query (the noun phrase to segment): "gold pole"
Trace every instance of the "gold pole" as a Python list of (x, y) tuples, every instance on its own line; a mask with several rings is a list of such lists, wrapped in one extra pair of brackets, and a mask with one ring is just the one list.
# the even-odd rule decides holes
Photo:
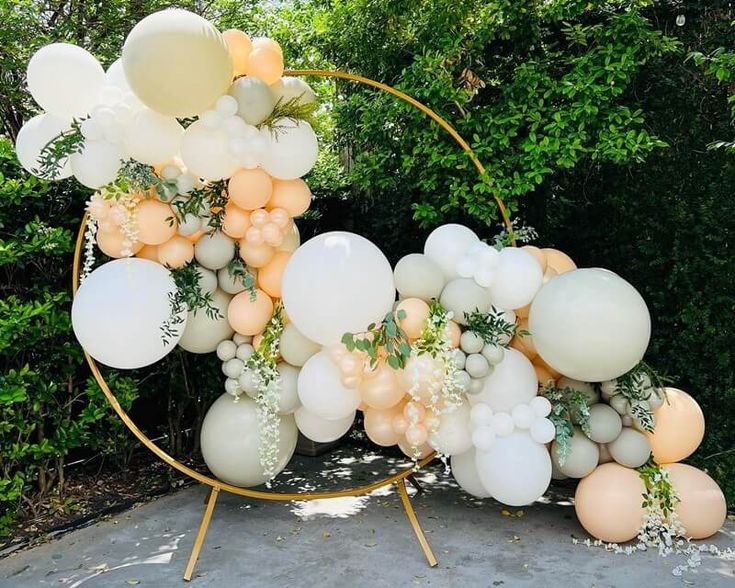
[(204, 542), (218, 496), (220, 490), (218, 486), (213, 486), (206, 500), (206, 508), (196, 537), (194, 543), (183, 578), (187, 582), (191, 580), (200, 552)]
[(435, 557), (413, 508), (411, 504), (404, 480), (400, 480), (395, 483), (398, 489), (406, 515), (410, 522), (417, 538), (431, 567), (435, 567), (438, 563)]

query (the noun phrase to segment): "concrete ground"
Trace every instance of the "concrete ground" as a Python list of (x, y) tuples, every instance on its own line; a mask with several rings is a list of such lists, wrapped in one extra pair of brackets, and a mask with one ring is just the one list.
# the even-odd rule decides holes
[[(629, 587), (705, 586), (710, 588), (735, 586), (735, 560), (704, 556), (702, 566), (678, 579), (670, 572), (683, 560), (642, 551), (627, 557), (572, 543), (572, 537), (587, 538), (575, 517), (568, 490), (552, 491), (543, 501), (518, 511), (488, 500), (479, 501), (460, 492), (438, 462), (419, 473), (427, 492), (411, 498), (440, 565), (429, 568), (394, 490), (385, 488), (369, 496), (290, 503), (252, 501), (226, 494), (220, 496), (191, 586), (199, 588), (314, 586), (321, 588), (418, 586), (519, 587)], [(203, 512), (204, 487), (193, 487), (144, 505), (41, 546), (14, 554), (0, 562), (0, 587), (63, 586), (69, 588), (144, 586), (157, 587), (182, 586), (182, 576)], [(298, 458), (280, 478), (303, 490), (371, 481), (387, 471), (398, 471), (401, 461), (368, 452), (355, 459), (351, 447), (324, 458)], [(735, 525), (731, 522), (709, 541), (723, 548), (735, 546)]]

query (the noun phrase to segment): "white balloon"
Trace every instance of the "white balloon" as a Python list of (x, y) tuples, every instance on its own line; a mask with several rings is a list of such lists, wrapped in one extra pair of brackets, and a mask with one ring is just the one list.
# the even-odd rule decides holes
[(470, 416), (471, 422), (474, 426), (479, 427), (491, 424), (493, 413), (492, 409), (485, 403), (480, 402), (473, 405), (470, 412)]
[(116, 88), (121, 92), (123, 101), (130, 106), (133, 112), (144, 108), (143, 103), (139, 100), (130, 87), (125, 74), (121, 57), (110, 65), (105, 75), (106, 86)]
[(245, 76), (235, 80), (229, 91), (230, 95), (237, 101), (237, 113), (248, 125), (258, 125), (270, 115), (276, 103), (275, 99), (266, 83), (257, 78), (249, 76)]
[(244, 362), (245, 362), (255, 353), (255, 349), (252, 344), (247, 343), (242, 343), (237, 346), (236, 357)]
[(622, 428), (622, 422), (619, 414), (612, 408), (606, 404), (595, 404), (589, 408), (589, 420), (588, 420), (590, 432), (589, 436), (591, 440), (597, 443), (608, 443), (615, 440), (621, 432)]
[(500, 412), (493, 414), (490, 425), (497, 436), (504, 437), (513, 433), (515, 429), (515, 424), (511, 415), (505, 412)]
[(297, 388), (298, 375), (300, 370), (297, 368), (284, 362), (278, 362), (277, 367), (279, 375), (279, 385), (278, 408), (279, 414), (290, 414), (295, 412), (300, 405)]
[(224, 385), (226, 393), (235, 396), (239, 396), (242, 392), (242, 390), (237, 379), (227, 378)]
[(318, 143), (317, 138), (310, 124), (304, 120), (280, 119), (272, 131), (266, 128), (262, 129), (261, 134), (265, 134), (269, 139), (270, 144), (264, 155), (262, 166), (270, 175), (278, 179), (286, 180), (298, 178), (306, 174), (313, 168), (318, 156)]
[[(242, 487), (256, 486), (265, 482), (266, 478), (260, 462), (259, 452), (261, 429), (256, 402), (243, 396), (236, 400), (227, 394), (222, 394), (209, 409), (202, 424), (201, 433), (201, 449), (203, 457), (208, 467), (216, 477), (225, 482)], [(297, 441), (297, 428), (293, 415), (279, 416), (278, 450), (275, 470), (277, 474), (284, 469), (294, 452)]]
[(204, 307), (188, 313), (187, 326), (178, 344), (185, 350), (194, 353), (209, 353), (216, 350), (221, 342), (232, 338), (234, 332), (227, 320), (227, 310), (231, 296), (217, 289), (212, 295), (211, 306), (217, 310), (217, 315), (212, 318)]
[(346, 388), (341, 382), (341, 373), (332, 360), (328, 352), (322, 351), (309, 358), (302, 368), (298, 377), (298, 393), (300, 401), (308, 411), (321, 418), (329, 420), (343, 419), (354, 412), (360, 404), (361, 398), (357, 390)]
[(475, 429), (472, 434), (472, 443), (477, 450), (484, 451), (489, 451), (494, 443), (497, 436), (494, 429), (490, 426), (482, 426)]
[[(17, 136), (15, 148), (18, 159), (25, 170), (38, 176), (39, 156), (46, 145), (64, 132), (70, 129), (70, 125), (67, 121), (57, 118), (50, 114), (41, 114), (33, 117), (22, 126)], [(60, 162), (55, 168), (54, 179), (63, 179), (72, 175), (70, 161), (68, 158)]]
[[(176, 286), (170, 272), (160, 264), (140, 258), (127, 258), (108, 262), (94, 270), (82, 283), (74, 299), (72, 307), (72, 324), (75, 335), (84, 349), (94, 358), (105, 365), (120, 369), (135, 369), (155, 363), (169, 353), (182, 335), (187, 322), (186, 310), (182, 310), (175, 317), (175, 321), (169, 321), (171, 314), (170, 295), (176, 292)], [(168, 322), (173, 334), (166, 342), (162, 337), (161, 327)]]
[(217, 231), (210, 234), (203, 235), (199, 238), (194, 246), (194, 254), (197, 262), (206, 268), (213, 270), (218, 270), (225, 267), (233, 258), (235, 253), (235, 249), (234, 240), (229, 237), (221, 231)]
[(104, 140), (85, 141), (81, 152), (75, 153), (70, 156), (71, 168), (77, 180), (84, 185), (93, 189), (101, 187), (115, 180), (118, 172), (122, 164), (123, 154), (119, 146)]
[(478, 285), (473, 279), (467, 278), (458, 278), (449, 281), (442, 292), (440, 299), (441, 305), (448, 311), (453, 312), (453, 320), (462, 325), (467, 325), (467, 320), (465, 315), (476, 311), (486, 313), (490, 306), (486, 290)]
[(281, 355), (285, 361), (294, 366), (303, 366), (309, 358), (315, 354), (321, 349), (320, 345), (302, 335), (291, 322), (285, 326), (280, 339), (280, 351)]
[(651, 327), (650, 315), (643, 298), (630, 284), (612, 272), (601, 269), (582, 269), (564, 273), (549, 281), (537, 294), (530, 309), (529, 328), (539, 354), (553, 368), (569, 377), (588, 382), (595, 382), (613, 379), (632, 369), (642, 358), (649, 342)]
[(222, 366), (222, 371), (224, 375), (231, 379), (237, 379), (241, 374), (244, 368), (244, 362), (237, 358), (233, 358), (224, 362)]
[(537, 417), (544, 417), (548, 416), (551, 412), (552, 408), (552, 404), (546, 397), (542, 396), (535, 396), (529, 403), (529, 405), (534, 412)]
[(346, 416), (339, 419), (329, 420), (319, 417), (302, 406), (296, 410), (295, 415), (296, 423), (300, 432), (306, 437), (316, 442), (327, 443), (338, 439), (348, 432), (355, 418), (356, 411), (351, 412)]
[(276, 103), (285, 104), (290, 101), (294, 100), (296, 104), (300, 105), (313, 103), (316, 99), (315, 93), (309, 85), (300, 78), (284, 76), (269, 87)]
[(498, 265), (494, 269), (494, 274), (489, 289), (490, 297), (492, 304), (501, 308), (515, 309), (525, 306), (531, 302), (543, 283), (543, 274), (540, 264), (533, 255), (523, 249), (514, 247), (509, 247), (500, 251)]
[(46, 111), (61, 118), (67, 119), (86, 115), (96, 103), (101, 90), (105, 82), (104, 70), (95, 57), (81, 47), (65, 43), (54, 43), (43, 47), (36, 52), (29, 62), (27, 70), (27, 83), (32, 96), (39, 105)]
[(556, 430), (553, 422), (546, 418), (536, 418), (532, 423), (529, 431), (532, 439), (538, 443), (546, 444), (553, 441), (556, 435)]
[(179, 153), (184, 129), (175, 117), (165, 116), (147, 108), (137, 112), (125, 133), (125, 146), (130, 157), (142, 163), (150, 165), (157, 165), (170, 159)]
[(476, 354), (481, 352), (484, 346), (484, 340), (480, 335), (472, 331), (465, 331), (460, 338), (460, 347), (466, 354)]
[(282, 298), (286, 312), (294, 326), (306, 337), (323, 345), (338, 343), (345, 332), (359, 333), (365, 330), (371, 322), (380, 322), (391, 309), (395, 296), (392, 271), (389, 263), (381, 251), (367, 239), (349, 232), (329, 232), (313, 238), (296, 250), (286, 265), (282, 282)]
[(475, 450), (471, 449), (464, 453), (452, 455), (450, 463), (451, 470), (458, 485), (466, 492), (478, 498), (488, 498), (491, 496), (484, 487), (479, 477), (475, 460)]
[(235, 358), (237, 349), (237, 345), (231, 340), (225, 340), (218, 344), (216, 351), (217, 356), (222, 362), (227, 361)]
[(563, 474), (569, 477), (576, 478), (581, 478), (586, 476), (592, 472), (597, 466), (599, 461), (599, 450), (598, 445), (589, 439), (582, 431), (579, 427), (575, 427), (573, 435), (569, 442), (570, 446), (570, 450), (563, 464), (560, 463), (558, 445), (556, 441), (552, 442), (551, 455), (558, 470)]
[(521, 352), (511, 348), (504, 350), (504, 358), (486, 379), (482, 392), (474, 398), (489, 405), (494, 412), (510, 412), (517, 404), (526, 404), (537, 395), (538, 383), (536, 374), (532, 364)]
[(396, 289), (403, 298), (416, 297), (428, 302), (432, 299), (438, 300), (445, 285), (445, 280), (441, 268), (428, 257), (422, 254), (414, 253), (405, 256), (399, 260), (394, 269), (394, 277)]
[(467, 227), (457, 224), (446, 224), (437, 228), (427, 237), (424, 248), (424, 254), (437, 264), (444, 274), (447, 280), (458, 278), (457, 265), (460, 260), (470, 249), (474, 245), (480, 241), (477, 235)]
[(238, 160), (230, 153), (229, 142), (226, 132), (222, 129), (209, 130), (201, 121), (196, 121), (186, 128), (181, 139), (181, 158), (190, 173), (207, 181), (216, 181), (228, 178), (234, 174), (239, 167)]
[(532, 408), (527, 404), (519, 404), (512, 409), (512, 416), (515, 427), (522, 429), (529, 429), (536, 418), (536, 416)]
[(543, 495), (551, 480), (552, 466), (549, 454), (544, 445), (537, 443), (524, 431), (517, 431), (507, 437), (497, 438), (491, 449), (486, 452), (476, 451), (476, 463), (479, 477), (486, 490), (498, 501), (511, 506), (520, 506), (532, 503)]
[(450, 412), (440, 416), (440, 424), (436, 432), (430, 435), (429, 443), (435, 450), (444, 455), (451, 455), (464, 453), (472, 448), (472, 437), (470, 429), (470, 406), (466, 399), (463, 403)]

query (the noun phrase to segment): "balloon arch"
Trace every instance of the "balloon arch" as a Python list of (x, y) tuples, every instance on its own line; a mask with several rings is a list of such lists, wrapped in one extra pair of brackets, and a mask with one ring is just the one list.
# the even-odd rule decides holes
[[(192, 576), (220, 491), (262, 500), (304, 500), (361, 495), (394, 484), (430, 566), (437, 563), (409, 500), (406, 481), (419, 487), (412, 473), (438, 455), (451, 458), (451, 470), (463, 491), (517, 507), (541, 498), (552, 478), (580, 478), (574, 504), (580, 523), (598, 540), (621, 544), (637, 537), (644, 545), (691, 555), (696, 547), (670, 537), (705, 538), (718, 531), (727, 513), (723, 494), (709, 475), (681, 462), (696, 450), (704, 435), (704, 418), (695, 400), (683, 391), (665, 387), (653, 369), (643, 362), (652, 323), (644, 299), (628, 282), (606, 269), (581, 269), (561, 250), (517, 245), (513, 223), (501, 198), (494, 196), (506, 229), (491, 245), (465, 226), (451, 224), (438, 227), (427, 237), (423, 254), (407, 254), (393, 269), (378, 247), (358, 235), (339, 231), (317, 236), (302, 245), (294, 220), (309, 208), (312, 194), (303, 178), (317, 162), (318, 142), (310, 122), (317, 114), (315, 93), (301, 77), (312, 76), (351, 80), (387, 93), (421, 111), (462, 147), (483, 180), (487, 173), (470, 146), (445, 119), (414, 98), (383, 83), (343, 71), (285, 70), (280, 45), (268, 38), (251, 39), (238, 29), (220, 33), (210, 22), (177, 8), (147, 16), (130, 31), (120, 59), (104, 71), (95, 58), (79, 46), (57, 43), (39, 49), (28, 64), (28, 89), (45, 112), (30, 119), (19, 132), (16, 149), (21, 165), (33, 174), (50, 179), (74, 178), (94, 191), (80, 228), (74, 258), (72, 324), (91, 371), (118, 416), (143, 445), (175, 469), (210, 488), (205, 511), (183, 578)], [(192, 353), (217, 353), (225, 377), (224, 392), (208, 410), (201, 431), (202, 455), (213, 477), (192, 469), (167, 454), (142, 432), (119, 404), (96, 362), (118, 369), (136, 369), (159, 361), (177, 345)], [(358, 410), (363, 411), (366, 435), (377, 446), (397, 446), (414, 461), (412, 467), (371, 484), (337, 491), (286, 493), (251, 489), (272, 480), (293, 456), (298, 432), (316, 442), (332, 442), (350, 430)], [(112, 261), (96, 264), (95, 245)]]

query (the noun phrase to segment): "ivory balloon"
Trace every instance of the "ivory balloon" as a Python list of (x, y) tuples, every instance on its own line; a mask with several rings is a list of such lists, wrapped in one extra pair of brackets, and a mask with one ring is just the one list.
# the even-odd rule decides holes
[(234, 174), (239, 167), (239, 161), (230, 153), (227, 133), (222, 129), (218, 128), (212, 129), (205, 126), (202, 120), (197, 120), (184, 131), (181, 141), (181, 158), (190, 173), (207, 181), (217, 181), (228, 178)]
[(671, 482), (680, 499), (675, 511), (686, 532), (687, 537), (694, 539), (705, 539), (715, 534), (722, 526), (726, 520), (727, 510), (726, 500), (722, 491), (714, 480), (704, 472), (687, 464), (677, 463), (671, 463), (663, 467), (668, 470)]
[(294, 413), (299, 408), (300, 404), (297, 387), (299, 369), (284, 362), (277, 363), (277, 370), (279, 375), (278, 398), (278, 413), (282, 415)]
[(436, 432), (430, 436), (429, 443), (435, 450), (444, 455), (452, 455), (465, 453), (473, 447), (472, 438), (472, 434), (470, 426), (470, 406), (468, 401), (464, 399), (463, 403), (453, 410), (440, 416), (440, 423)]
[(447, 281), (460, 277), (455, 267), (459, 261), (479, 239), (473, 231), (463, 225), (455, 224), (446, 224), (437, 228), (427, 237), (424, 248), (424, 254), (437, 264), (444, 274)]
[(284, 76), (269, 87), (276, 103), (285, 104), (290, 101), (294, 101), (295, 104), (304, 105), (313, 103), (316, 99), (315, 93), (307, 83), (300, 78)]
[(536, 258), (530, 253), (521, 248), (507, 247), (500, 252), (498, 264), (494, 271), (494, 277), (488, 291), (493, 305), (506, 309), (518, 308), (530, 303), (543, 284), (543, 273), (540, 265)]
[(355, 411), (361, 402), (357, 390), (345, 387), (341, 382), (341, 373), (332, 360), (328, 352), (320, 351), (307, 360), (301, 370), (298, 380), (298, 393), (302, 404), (307, 410), (323, 419), (332, 420), (344, 419)]
[(168, 9), (150, 15), (141, 20), (127, 36), (122, 52), (122, 61), (128, 83), (139, 99), (150, 108), (164, 115), (182, 117), (196, 115), (210, 108), (221, 95), (226, 93), (232, 81), (233, 69), (227, 45), (219, 31), (207, 20), (191, 12), (178, 9)]
[(691, 455), (699, 447), (704, 435), (705, 425), (704, 416), (701, 409), (695, 400), (690, 395), (683, 391), (675, 388), (665, 388), (666, 400), (654, 413), (656, 423), (653, 433), (646, 433), (651, 445), (654, 459), (657, 463), (671, 463), (680, 461)]
[(278, 179), (285, 180), (295, 179), (305, 175), (310, 171), (316, 162), (318, 155), (318, 144), (316, 136), (310, 124), (305, 121), (295, 121), (291, 119), (281, 119), (274, 130), (264, 129), (260, 131), (269, 139), (269, 147), (263, 157), (262, 167), (272, 176)]
[(276, 103), (274, 97), (271, 93), (267, 84), (256, 77), (247, 76), (237, 79), (228, 92), (237, 100), (238, 108), (237, 114), (247, 123), (251, 125), (258, 125), (270, 115)]
[[(50, 114), (41, 114), (33, 117), (23, 125), (17, 135), (15, 147), (18, 160), (26, 171), (35, 175), (39, 174), (39, 156), (48, 143), (70, 128), (69, 123)], [(64, 179), (72, 175), (70, 160), (66, 158), (58, 163), (49, 175), (51, 179)]]
[(195, 244), (195, 257), (198, 263), (208, 269), (217, 270), (225, 267), (233, 259), (235, 251), (234, 241), (223, 233), (219, 231), (202, 236)]
[(156, 362), (172, 351), (182, 334), (187, 321), (186, 311), (182, 310), (175, 316), (176, 322), (170, 324), (172, 336), (164, 341), (161, 335), (161, 326), (169, 320), (171, 313), (169, 298), (177, 289), (170, 272), (160, 264), (144, 259), (128, 258), (108, 262), (94, 270), (82, 283), (74, 299), (71, 314), (73, 330), (82, 347), (99, 362), (118, 369), (136, 369)]
[(115, 180), (122, 163), (123, 154), (119, 146), (104, 140), (87, 140), (80, 152), (73, 153), (70, 157), (70, 165), (76, 179), (85, 186), (94, 189), (99, 188)]
[(356, 415), (356, 411), (352, 411), (346, 416), (339, 419), (332, 419), (328, 420), (314, 414), (302, 406), (296, 410), (295, 415), (296, 423), (300, 432), (306, 437), (316, 442), (325, 443), (335, 441), (347, 433), (350, 429), (354, 421)]
[(215, 351), (219, 343), (232, 337), (234, 331), (227, 320), (227, 310), (231, 297), (221, 290), (217, 290), (212, 294), (211, 306), (216, 309), (218, 315), (212, 316), (202, 308), (188, 313), (187, 326), (178, 344), (185, 350), (194, 353), (209, 353)]
[(27, 81), (30, 92), (37, 103), (46, 111), (57, 117), (67, 120), (75, 117), (80, 118), (91, 111), (105, 82), (104, 70), (95, 57), (79, 46), (65, 43), (53, 43), (43, 47), (36, 52), (28, 63), (27, 72)]
[(645, 511), (641, 505), (645, 487), (637, 471), (622, 466), (616, 463), (606, 463), (598, 467), (579, 482), (575, 495), (575, 510), (580, 523), (592, 536), (605, 542), (624, 543), (636, 537), (644, 519)]
[(345, 332), (363, 332), (370, 323), (380, 321), (391, 310), (395, 296), (390, 265), (381, 251), (367, 239), (349, 232), (329, 232), (313, 238), (296, 250), (285, 268), (282, 284), (282, 297), (286, 312), (296, 328), (308, 338), (323, 345), (338, 343)]
[(597, 467), (599, 460), (599, 450), (598, 445), (585, 436), (580, 427), (575, 427), (573, 435), (569, 442), (570, 450), (563, 464), (560, 461), (560, 457), (558, 443), (554, 441), (551, 447), (551, 455), (558, 470), (566, 476), (574, 478), (582, 478), (588, 475)]
[(463, 453), (451, 455), (450, 463), (451, 471), (458, 485), (466, 492), (478, 498), (484, 499), (490, 497), (489, 493), (482, 484), (477, 471), (476, 458), (476, 450), (473, 448)]
[(647, 462), (650, 456), (651, 452), (649, 441), (644, 434), (631, 428), (625, 427), (615, 439), (607, 444), (608, 451), (615, 461), (621, 465), (631, 468), (636, 468), (641, 466)]
[(581, 269), (562, 274), (545, 284), (533, 300), (529, 317), (529, 326), (539, 355), (555, 369), (569, 377), (588, 382), (596, 382), (612, 379), (630, 370), (641, 360), (649, 342), (651, 326), (650, 316), (643, 298), (630, 284), (612, 272), (601, 269)]
[(511, 506), (520, 506), (532, 503), (543, 495), (550, 483), (552, 469), (550, 456), (543, 444), (535, 443), (526, 432), (516, 431), (507, 436), (497, 437), (490, 450), (486, 452), (476, 451), (476, 463), (479, 477), (488, 493), (498, 501)]
[(515, 349), (505, 349), (504, 358), (486, 379), (482, 391), (473, 397), (473, 402), (485, 402), (494, 412), (510, 412), (516, 405), (527, 403), (536, 396), (538, 386), (535, 372), (533, 366), (525, 356)]
[[(256, 486), (265, 482), (266, 478), (260, 460), (259, 447), (261, 443), (261, 425), (255, 400), (242, 396), (236, 400), (226, 392), (217, 399), (207, 412), (201, 427), (201, 449), (203, 457), (208, 467), (216, 477), (225, 482), (242, 487)], [(290, 415), (278, 416), (278, 442), (275, 472), (279, 473), (284, 469), (292, 456), (296, 446), (298, 433), (294, 417)]]
[(460, 324), (467, 325), (467, 319), (465, 315), (476, 311), (487, 312), (490, 306), (487, 290), (481, 287), (471, 278), (459, 278), (449, 281), (443, 290), (440, 299), (441, 305), (448, 311), (453, 313), (453, 320)]
[(280, 349), (281, 355), (285, 361), (294, 366), (303, 366), (309, 358), (315, 354), (321, 349), (320, 345), (302, 335), (292, 323), (288, 323), (284, 328), (281, 336), (280, 345)]
[(396, 289), (403, 298), (415, 297), (427, 301), (434, 299), (438, 300), (445, 285), (445, 280), (441, 268), (426, 255), (415, 253), (404, 256), (396, 265), (394, 271), (394, 278)]

